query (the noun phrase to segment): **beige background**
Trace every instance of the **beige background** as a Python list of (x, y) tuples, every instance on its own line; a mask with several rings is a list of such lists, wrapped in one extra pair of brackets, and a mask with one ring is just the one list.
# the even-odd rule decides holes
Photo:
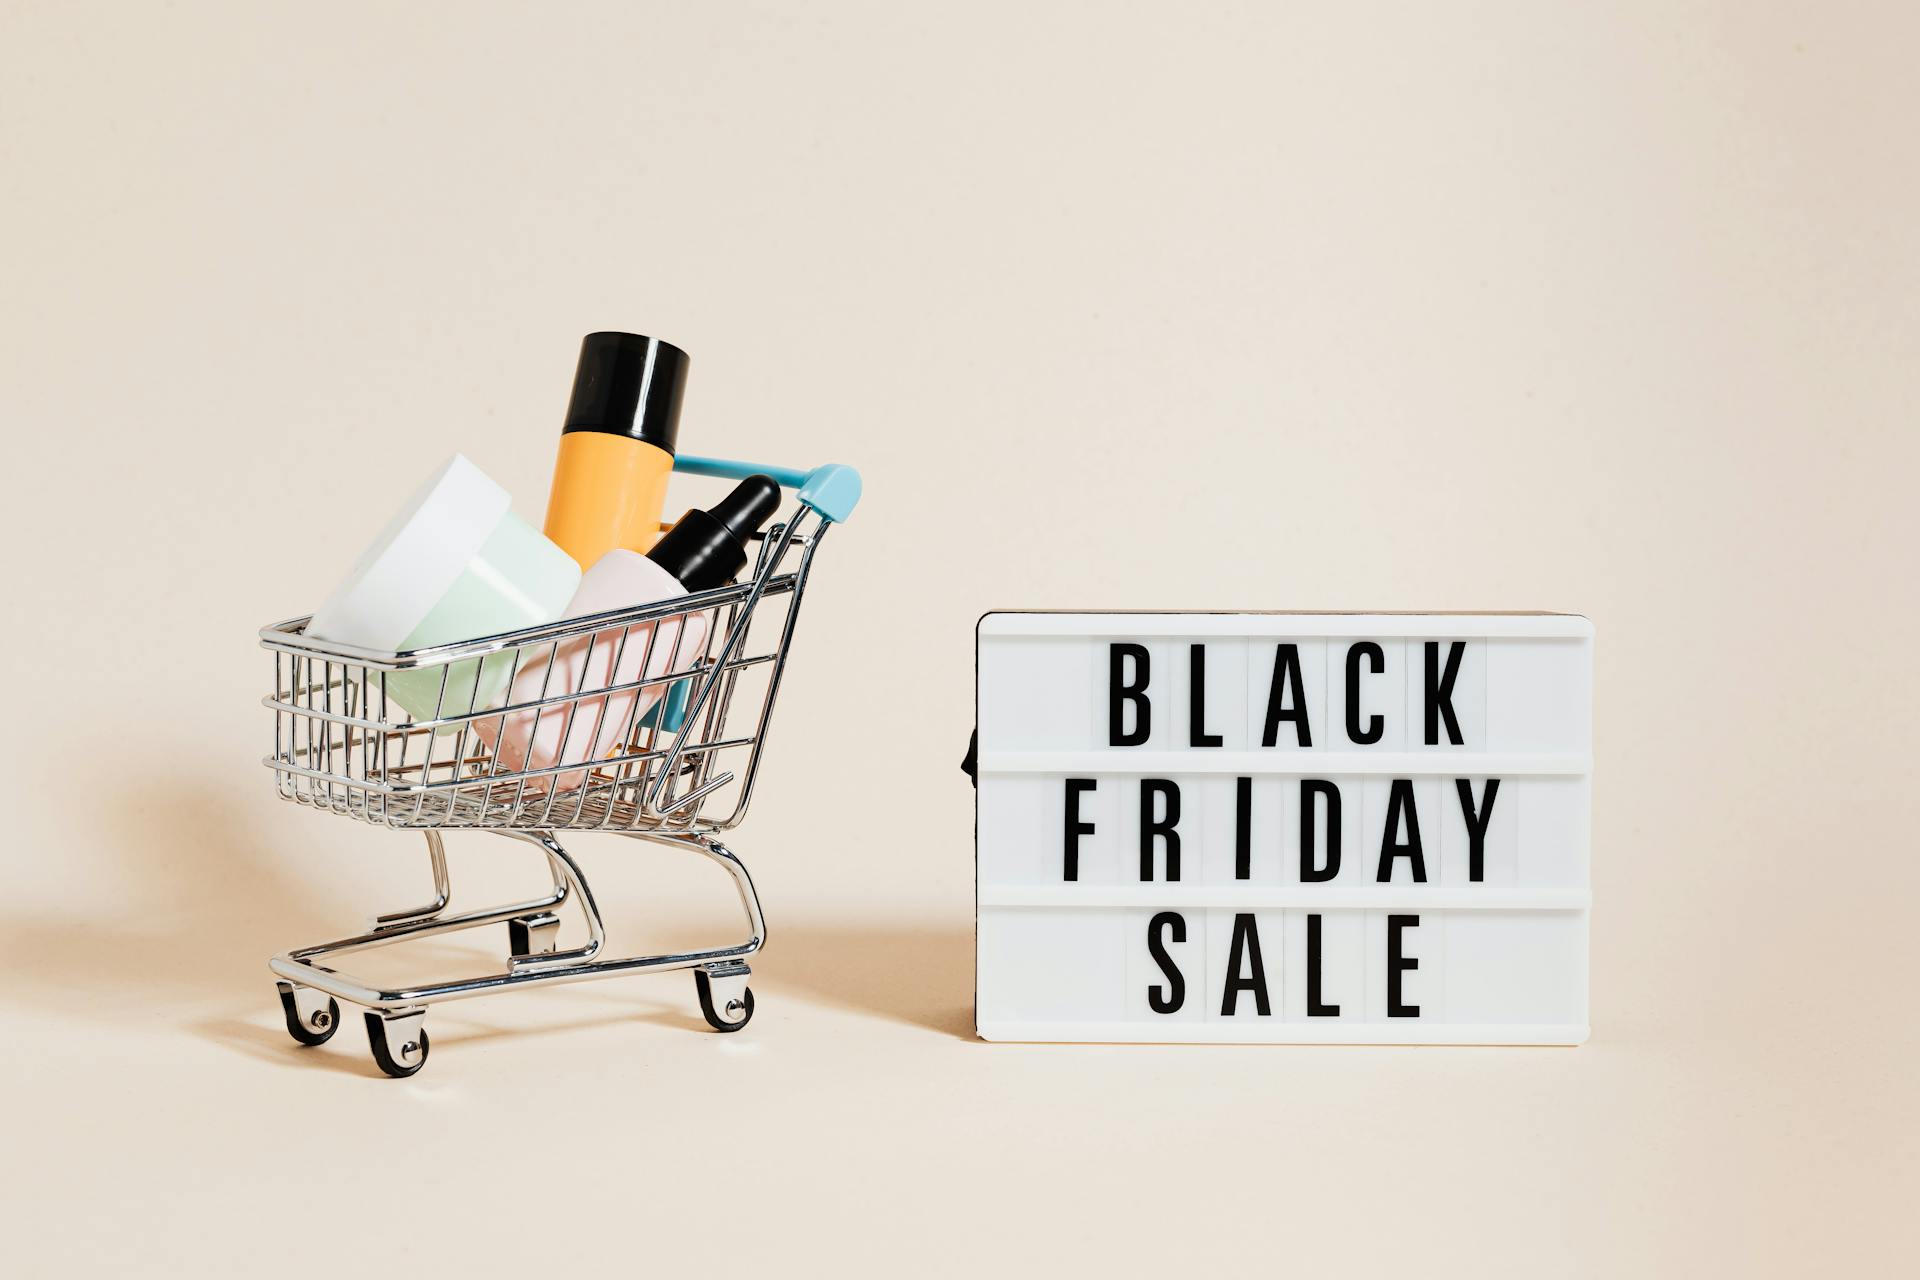
[[(1908, 5), (523, 5), (7, 4), (0, 6), (0, 409), (6, 424), (8, 831), (0, 922), (0, 1228), (21, 1272), (267, 1274), (586, 1268), (632, 1274), (1064, 1273), (1777, 1274), (1872, 1271), (1910, 1240), (1915, 1167), (1915, 363), (1920, 303), (1914, 10)], [(971, 793), (956, 767), (970, 720), (972, 621), (1002, 607), (1567, 608), (1599, 627), (1592, 1043), (1578, 1051), (1000, 1047), (970, 1039)], [(602, 326), (666, 335), (695, 354), (683, 431), (689, 451), (862, 468), (868, 501), (822, 557), (757, 806), (736, 842), (757, 871), (772, 925), (749, 1032), (705, 1034), (683, 975), (465, 1003), (433, 1014), (434, 1059), (414, 1082), (375, 1077), (358, 1027), (307, 1053), (281, 1031), (264, 957), (347, 929), (425, 888), (417, 841), (295, 811), (270, 796), (260, 624), (311, 608), (368, 528), (442, 454), (464, 449), (539, 515), (578, 337)], [(718, 876), (585, 843), (613, 924), (635, 946), (732, 929)], [(474, 895), (538, 879), (518, 847), (470, 836), (452, 849)], [(492, 932), (424, 960), (483, 965)]]

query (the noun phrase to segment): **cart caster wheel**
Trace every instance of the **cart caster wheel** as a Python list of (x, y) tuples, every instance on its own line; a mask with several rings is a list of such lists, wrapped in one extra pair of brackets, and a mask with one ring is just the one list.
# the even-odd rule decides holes
[(702, 1013), (710, 1026), (718, 1032), (735, 1032), (747, 1025), (754, 1011), (754, 996), (744, 982), (745, 970), (738, 974), (713, 977), (704, 969), (695, 969), (694, 974)]
[(384, 1073), (395, 1078), (407, 1078), (417, 1073), (425, 1063), (431, 1045), (420, 1014), (390, 1020), (373, 1011), (365, 1013), (370, 1050), (376, 1063)]
[(297, 988), (288, 983), (277, 983), (288, 1032), (294, 1040), (305, 1046), (318, 1046), (328, 1041), (338, 1028), (340, 1017), (338, 1004), (332, 997), (326, 997), (324, 1005), (320, 1004), (321, 993), (307, 988)]

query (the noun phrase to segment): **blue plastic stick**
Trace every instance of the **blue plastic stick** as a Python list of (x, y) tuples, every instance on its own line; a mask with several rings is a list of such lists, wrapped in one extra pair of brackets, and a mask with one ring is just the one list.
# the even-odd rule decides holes
[(665, 696), (654, 705), (638, 722), (639, 727), (650, 727), (657, 719), (662, 730), (669, 732), (678, 732), (685, 720), (693, 680), (691, 677), (677, 682), (670, 686)]
[(827, 520), (836, 523), (845, 522), (860, 501), (862, 489), (859, 473), (852, 467), (841, 464), (826, 464), (806, 470), (732, 460), (681, 455), (675, 458), (673, 470), (681, 473), (727, 479), (741, 479), (754, 474), (768, 475), (782, 485), (796, 490), (799, 500)]

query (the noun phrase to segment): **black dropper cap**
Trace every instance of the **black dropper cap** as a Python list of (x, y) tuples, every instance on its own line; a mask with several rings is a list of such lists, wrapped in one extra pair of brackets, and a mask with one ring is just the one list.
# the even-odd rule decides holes
[(746, 564), (746, 540), (779, 508), (780, 486), (769, 476), (758, 474), (749, 476), (710, 510), (689, 509), (646, 555), (675, 578), (691, 594), (727, 584)]
[(681, 400), (690, 360), (684, 350), (658, 339), (624, 332), (595, 332), (583, 339), (563, 432), (589, 431), (623, 435), (657, 446), (670, 454), (675, 453)]

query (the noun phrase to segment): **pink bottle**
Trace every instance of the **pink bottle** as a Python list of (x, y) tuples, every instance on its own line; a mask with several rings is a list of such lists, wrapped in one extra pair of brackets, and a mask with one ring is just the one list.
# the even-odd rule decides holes
[[(550, 660), (525, 663), (510, 686), (506, 705), (564, 699), (551, 705), (481, 720), (475, 726), (503, 771), (540, 770), (576, 763), (586, 766), (621, 754), (635, 727), (674, 684), (666, 676), (690, 672), (707, 652), (711, 612), (603, 630), (558, 644)], [(779, 487), (771, 478), (757, 474), (746, 479), (710, 511), (689, 510), (646, 555), (623, 549), (609, 550), (587, 572), (563, 616), (574, 618), (651, 603), (718, 587), (733, 578), (746, 563), (745, 541), (778, 507)], [(577, 788), (588, 779), (584, 768), (551, 776), (557, 790)], [(643, 680), (658, 681), (636, 689), (575, 699), (566, 695), (635, 684)], [(543, 779), (532, 779), (528, 789), (543, 790)]]

